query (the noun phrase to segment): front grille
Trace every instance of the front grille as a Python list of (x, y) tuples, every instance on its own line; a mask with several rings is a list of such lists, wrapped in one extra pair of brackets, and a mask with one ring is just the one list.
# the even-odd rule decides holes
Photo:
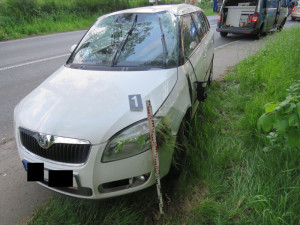
[(89, 154), (91, 145), (89, 144), (77, 144), (55, 143), (47, 149), (42, 148), (34, 136), (35, 132), (34, 132), (20, 128), (20, 137), (22, 145), (29, 151), (41, 157), (55, 161), (64, 163), (79, 164), (85, 163)]

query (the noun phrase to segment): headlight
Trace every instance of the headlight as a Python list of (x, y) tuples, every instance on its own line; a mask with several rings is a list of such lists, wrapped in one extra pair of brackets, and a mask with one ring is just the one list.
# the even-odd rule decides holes
[[(102, 158), (102, 162), (108, 162), (122, 159), (130, 157), (141, 153), (149, 149), (150, 149), (150, 138), (148, 124), (147, 120), (142, 121), (142, 122), (135, 124), (121, 132), (110, 140), (105, 149)], [(156, 125), (160, 120), (155, 120)]]

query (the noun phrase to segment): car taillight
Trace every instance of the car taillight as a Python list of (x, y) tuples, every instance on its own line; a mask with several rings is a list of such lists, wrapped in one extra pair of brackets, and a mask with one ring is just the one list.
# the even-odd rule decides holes
[(258, 20), (259, 15), (256, 13), (257, 14), (250, 15), (252, 23), (253, 22), (257, 22)]
[(295, 11), (296, 10), (296, 6), (295, 5), (292, 9), (292, 11)]
[(221, 21), (221, 14), (219, 13), (218, 17), (218, 21)]

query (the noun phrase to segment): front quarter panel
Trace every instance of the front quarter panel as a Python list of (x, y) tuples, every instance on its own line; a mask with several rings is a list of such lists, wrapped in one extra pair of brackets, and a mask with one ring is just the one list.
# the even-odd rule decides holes
[(170, 124), (173, 136), (174, 135), (176, 135), (180, 125), (181, 121), (189, 107), (191, 107), (191, 101), (187, 79), (185, 75), (188, 72), (184, 70), (187, 69), (183, 66), (179, 66), (181, 67), (178, 67), (178, 77), (177, 82), (174, 88), (171, 93), (157, 113), (157, 116), (165, 117), (165, 115), (170, 122)]

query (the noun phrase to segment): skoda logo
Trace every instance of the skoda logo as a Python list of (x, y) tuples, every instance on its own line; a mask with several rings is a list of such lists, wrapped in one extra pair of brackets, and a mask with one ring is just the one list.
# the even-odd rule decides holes
[(49, 148), (53, 143), (52, 144), (53, 140), (53, 136), (39, 133), (38, 134), (36, 138), (40, 146), (45, 149)]

